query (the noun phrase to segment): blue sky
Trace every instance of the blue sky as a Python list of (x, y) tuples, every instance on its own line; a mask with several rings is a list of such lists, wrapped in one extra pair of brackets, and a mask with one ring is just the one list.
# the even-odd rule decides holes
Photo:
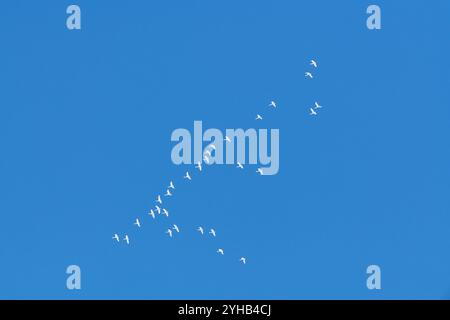
[[(446, 1), (234, 1), (75, 1), (82, 9), (82, 31), (68, 31), (65, 24), (68, 1), (3, 1), (0, 12), (0, 156), (0, 298), (115, 299), (211, 299), (220, 298), (309, 299), (450, 298), (450, 167), (449, 135), (450, 131), (450, 47), (448, 42), (450, 3)], [(205, 128), (280, 128), (280, 174), (260, 177), (252, 166), (243, 171), (230, 166), (209, 167), (189, 183), (181, 178), (189, 167), (172, 165), (170, 133), (178, 127), (192, 130), (193, 120), (202, 120)], [(155, 223), (145, 216), (157, 194), (163, 193), (170, 179), (175, 181), (177, 192), (167, 205), (172, 217)], [(382, 6), (382, 31), (368, 31), (365, 10), (372, 2)], [(365, 268), (374, 263), (382, 268), (382, 291), (367, 290)], [(78, 264), (82, 271), (82, 291), (66, 290), (66, 266)], [(320, 63), (314, 81), (307, 81), (303, 75), (312, 57)], [(217, 228), (218, 238), (200, 237), (194, 230), (199, 225)], [(173, 222), (183, 229), (177, 238), (169, 239), (163, 232)], [(131, 246), (114, 243), (111, 238), (115, 232), (131, 236)], [(308, 117), (308, 109), (317, 99), (324, 107), (317, 118)], [(131, 223), (140, 216), (144, 224), (138, 232)], [(276, 112), (267, 108), (269, 100), (278, 101)], [(256, 112), (266, 115), (263, 122), (254, 122)], [(214, 251), (222, 246), (227, 254), (221, 258)], [(249, 261), (244, 267), (236, 260), (245, 255)]]

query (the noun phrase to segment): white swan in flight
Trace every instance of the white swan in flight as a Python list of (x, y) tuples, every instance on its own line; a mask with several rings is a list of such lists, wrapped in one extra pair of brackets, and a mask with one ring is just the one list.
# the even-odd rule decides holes
[(140, 228), (141, 226), (139, 219), (136, 219), (134, 223), (134, 225), (135, 225)]
[(175, 224), (173, 224), (173, 230), (175, 230), (178, 234), (180, 232), (179, 227)]
[(172, 196), (172, 192), (171, 194), (170, 189), (167, 189), (165, 196), (169, 197)]
[(308, 78), (313, 79), (313, 77), (312, 73), (308, 72), (305, 72), (305, 77), (310, 77)]
[(311, 60), (310, 62), (310, 66), (311, 65), (315, 68), (319, 67), (318, 66), (317, 62), (315, 60)]
[(203, 158), (203, 159), (208, 165), (210, 162), (210, 160), (208, 156), (207, 158), (206, 154)]
[(170, 229), (169, 229), (165, 232), (170, 236), (168, 237), (172, 237), (172, 230)]
[(231, 140), (227, 135), (224, 140), (225, 141), (231, 143)]
[(222, 255), (224, 255), (224, 250), (220, 248), (217, 250), (217, 254), (218, 253)]
[(246, 264), (246, 258), (245, 257), (241, 257), (239, 261), (243, 263), (244, 264)]
[(277, 108), (277, 105), (275, 101), (271, 101), (269, 105), (270, 107)]
[(317, 114), (317, 112), (312, 108), (310, 108), (310, 115), (312, 116), (316, 116)]
[(260, 175), (264, 175), (263, 170), (262, 168), (258, 168), (256, 172), (260, 174)]
[(157, 198), (156, 202), (160, 204), (162, 204), (162, 200), (160, 195), (158, 195)]
[(129, 245), (130, 241), (128, 234), (127, 236), (126, 234), (123, 240), (128, 244), (126, 245)]
[(214, 237), (216, 237), (216, 231), (214, 229), (210, 229), (210, 232), (209, 233)]
[(201, 226), (197, 228), (197, 232), (198, 231), (203, 235), (204, 234), (204, 230)]
[(118, 242), (120, 242), (120, 238), (119, 238), (118, 234), (114, 234), (113, 239), (117, 241)]
[(318, 102), (315, 102), (315, 106), (314, 109), (321, 109), (322, 108), (321, 104), (320, 106)]
[(149, 213), (149, 214), (153, 219), (157, 218), (155, 216), (155, 214), (153, 210), (152, 208)]
[(161, 209), (157, 204), (155, 207), (158, 214), (161, 214)]
[(200, 171), (202, 171), (202, 165), (200, 161), (199, 161), (196, 166), (196, 168)]
[(175, 189), (175, 187), (172, 181), (171, 180), (168, 188), (171, 189)]
[(255, 120), (263, 120), (262, 116), (258, 114), (257, 115)]
[(169, 213), (165, 208), (162, 210), (164, 215), (166, 215), (166, 217), (169, 217)]
[(192, 179), (188, 171), (187, 171), (184, 177), (185, 179), (192, 180)]
[(244, 169), (243, 165), (239, 162), (237, 162), (237, 168)]

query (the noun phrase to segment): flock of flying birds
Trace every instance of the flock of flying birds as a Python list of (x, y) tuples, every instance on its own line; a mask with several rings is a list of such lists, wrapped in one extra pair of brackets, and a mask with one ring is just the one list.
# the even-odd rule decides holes
[[(309, 114), (312, 116), (317, 116), (318, 114), (318, 109), (320, 109), (323, 107), (317, 102), (315, 102), (313, 107), (309, 108)], [(317, 61), (311, 59), (310, 64), (314, 69), (318, 69), (318, 65)], [(307, 71), (306, 73), (305, 71), (305, 77), (311, 79), (315, 78), (314, 77), (312, 73), (312, 72)]]
[[(154, 207), (147, 213), (152, 219), (156, 219), (158, 215), (169, 217), (169, 211), (165, 208), (163, 208), (163, 197), (173, 197), (175, 186), (174, 181), (170, 181), (165, 193), (163, 196), (159, 195), (156, 198)], [(196, 231), (202, 236), (206, 234), (214, 238), (217, 236), (216, 230), (213, 227), (207, 230), (202, 226), (197, 226)], [(178, 233), (180, 233), (180, 227), (176, 224), (172, 224), (165, 232), (169, 238), (173, 238)], [(214, 144), (210, 144), (205, 150), (204, 155), (204, 160), (209, 163), (209, 159), (212, 155), (212, 150), (215, 150), (216, 148)], [(192, 174), (187, 170), (183, 178), (184, 180), (191, 181), (192, 179)], [(141, 220), (137, 217), (133, 223), (136, 228), (141, 228), (142, 224)], [(130, 238), (128, 234), (125, 234), (123, 240), (128, 246), (130, 243)], [(200, 172), (202, 172), (203, 168), (202, 164), (200, 162), (196, 164), (196, 169)], [(119, 243), (121, 240), (120, 235), (116, 233), (112, 238)], [(223, 256), (225, 252), (223, 248), (218, 248), (216, 253)], [(240, 257), (239, 260), (242, 264), (246, 264), (247, 260), (246, 257)]]
[[(154, 207), (147, 213), (152, 219), (156, 219), (157, 215), (164, 215), (169, 218), (169, 211), (165, 208), (162, 207), (163, 203), (163, 199), (160, 194), (156, 198)], [(216, 149), (215, 144), (210, 144), (205, 149), (203, 156), (203, 161), (208, 164), (210, 164), (210, 158)], [(174, 238), (175, 234), (180, 233), (180, 228), (176, 223), (171, 226), (165, 232), (170, 238)], [(171, 180), (163, 197), (172, 197), (175, 189), (175, 184)], [(311, 116), (318, 116), (317, 110), (323, 107), (317, 102), (315, 102), (314, 106), (309, 109)], [(205, 235), (206, 229), (199, 225), (196, 230), (201, 236)], [(213, 228), (209, 228), (208, 235), (215, 238), (216, 236), (216, 230)], [(192, 177), (188, 170), (183, 177), (183, 179), (188, 181), (192, 180)], [(133, 223), (137, 228), (141, 228), (141, 220), (137, 217)], [(200, 173), (203, 169), (202, 162), (198, 162), (195, 167)], [(128, 245), (130, 244), (130, 238), (127, 233), (122, 240)], [(311, 60), (310, 64), (314, 69), (318, 69), (318, 64), (315, 60)], [(268, 106), (274, 109), (277, 109), (277, 103), (271, 100)], [(305, 72), (305, 78), (314, 79), (312, 72)], [(248, 263), (246, 257), (240, 257), (238, 261), (244, 264)], [(111, 238), (120, 243), (121, 239), (117, 233)], [(223, 256), (225, 252), (223, 248), (218, 248), (216, 253)], [(263, 116), (257, 113), (255, 120), (259, 121), (263, 120)], [(263, 168), (258, 168), (256, 172), (264, 176)], [(237, 162), (237, 168), (244, 169), (243, 163)], [(227, 143), (231, 143), (231, 139), (227, 136), (223, 139)]]
[[(309, 108), (309, 114), (312, 116), (317, 116), (318, 114), (318, 110), (322, 108), (322, 106), (316, 101), (314, 104), (314, 106)], [(310, 71), (306, 71), (305, 73), (305, 77), (309, 79), (313, 79), (314, 77), (313, 73)], [(314, 68), (312, 69), (316, 69), (318, 68), (318, 64), (316, 60), (310, 60), (310, 65)], [(273, 108), (277, 108), (277, 105), (275, 101), (271, 101), (269, 105), (269, 106)], [(263, 120), (263, 116), (259, 114), (256, 115), (256, 120), (258, 121)], [(259, 173), (263, 174), (260, 169), (257, 169)]]

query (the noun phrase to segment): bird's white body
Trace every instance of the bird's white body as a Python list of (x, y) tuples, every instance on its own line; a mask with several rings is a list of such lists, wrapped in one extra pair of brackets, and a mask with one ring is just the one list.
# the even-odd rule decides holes
[(124, 239), (123, 239), (127, 244), (128, 246), (130, 242), (128, 235), (125, 235)]
[(161, 209), (157, 204), (155, 207), (158, 214), (161, 214)]
[(171, 180), (168, 188), (171, 189), (175, 189), (175, 187), (172, 181)]
[(310, 62), (310, 66), (311, 65), (315, 68), (319, 67), (318, 66), (317, 62), (315, 60), (311, 60)]
[(185, 176), (184, 177), (185, 179), (192, 180), (191, 176), (190, 176), (189, 172), (186, 172)]
[(227, 142), (231, 143), (231, 140), (227, 135), (224, 140)]
[(305, 77), (309, 77), (309, 78), (313, 79), (313, 75), (309, 72), (306, 72), (305, 75)]
[(170, 236), (168, 237), (172, 237), (172, 230), (170, 229), (169, 229), (165, 232)]
[(165, 196), (169, 197), (172, 196), (172, 192), (171, 194), (170, 189), (167, 189)]
[(114, 234), (113, 239), (117, 241), (118, 242), (120, 242), (120, 239), (118, 234)]
[(241, 262), (244, 264), (246, 264), (246, 258), (245, 257), (241, 257), (240, 259), (240, 263)]
[(275, 101), (271, 101), (269, 105), (271, 107), (276, 108), (277, 106)]
[(214, 229), (210, 229), (210, 232), (209, 233), (214, 237), (216, 237), (216, 231)]
[(239, 162), (237, 162), (237, 168), (244, 169), (243, 165)]
[(149, 214), (153, 219), (157, 218), (155, 216), (155, 214), (153, 210), (152, 208), (149, 213)]
[(162, 200), (160, 195), (158, 195), (156, 202), (160, 204), (162, 204)]
[(204, 229), (202, 227), (198, 227), (197, 230), (198, 231), (203, 235), (204, 233)]
[(167, 209), (166, 211), (165, 207), (164, 209), (162, 209), (163, 214), (167, 216), (165, 217), (169, 217), (169, 213)]
[(141, 227), (141, 223), (140, 223), (139, 219), (136, 219), (134, 223), (134, 225), (135, 225), (140, 228)]
[(310, 115), (315, 116), (317, 115), (317, 112), (312, 108), (310, 108)]
[(261, 175), (265, 174), (263, 173), (263, 169), (262, 168), (258, 168), (256, 172), (260, 174)]
[(317, 109), (321, 109), (322, 108), (321, 104), (320, 106), (318, 102), (315, 102), (315, 107), (313, 108)]
[(262, 116), (258, 114), (257, 115), (255, 120), (263, 120)]
[(209, 157), (205, 155), (203, 158), (203, 159), (208, 165), (210, 162), (210, 161)]
[(220, 248), (217, 250), (217, 254), (218, 253), (222, 255), (224, 255), (224, 250)]
[(196, 166), (196, 168), (200, 171), (202, 171), (202, 165), (200, 161), (199, 161)]
[(178, 234), (180, 232), (179, 228), (175, 223), (173, 226), (173, 230), (175, 230)]

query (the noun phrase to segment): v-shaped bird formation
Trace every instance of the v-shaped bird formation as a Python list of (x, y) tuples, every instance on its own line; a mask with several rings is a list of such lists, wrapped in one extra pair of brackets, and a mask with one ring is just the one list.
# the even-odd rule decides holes
[[(171, 180), (169, 183), (163, 196), (159, 195), (156, 196), (154, 207), (149, 210), (148, 215), (152, 220), (156, 220), (157, 216), (164, 216), (169, 217), (169, 211), (163, 207), (164, 202), (162, 197), (169, 198), (174, 195), (176, 188), (174, 181)], [(198, 226), (195, 230), (200, 236), (217, 237), (217, 233), (215, 228), (206, 228), (203, 226)], [(216, 149), (215, 144), (210, 144), (204, 149), (203, 156), (203, 162), (210, 165), (210, 159)], [(170, 238), (175, 238), (182, 230), (177, 224), (173, 224), (164, 231), (165, 235)], [(320, 109), (323, 107), (316, 101), (313, 107), (309, 107), (309, 115), (313, 116), (317, 116)], [(193, 179), (194, 175), (187, 170), (181, 178), (187, 183)], [(203, 172), (203, 165), (200, 161), (194, 166), (194, 170), (197, 170), (199, 174)], [(133, 223), (133, 224), (137, 229), (141, 229), (142, 221), (137, 217)], [(277, 101), (272, 100), (267, 106), (271, 109), (278, 109)], [(125, 234), (122, 240), (126, 245), (130, 245), (131, 240), (128, 234)], [(304, 76), (308, 79), (314, 79), (313, 71), (306, 71)], [(318, 62), (315, 60), (310, 60), (310, 65), (315, 71), (318, 67)], [(244, 265), (248, 262), (246, 257), (239, 257), (236, 261)], [(215, 252), (220, 256), (224, 256), (225, 252), (224, 248), (220, 247)], [(263, 121), (264, 117), (261, 113), (257, 113), (254, 121)], [(112, 239), (117, 242), (121, 241), (119, 234), (115, 233)], [(238, 161), (236, 168), (244, 171), (244, 165)], [(263, 168), (257, 168), (256, 173), (262, 176), (264, 175)], [(231, 139), (227, 136), (223, 139), (227, 143), (231, 143)]]

